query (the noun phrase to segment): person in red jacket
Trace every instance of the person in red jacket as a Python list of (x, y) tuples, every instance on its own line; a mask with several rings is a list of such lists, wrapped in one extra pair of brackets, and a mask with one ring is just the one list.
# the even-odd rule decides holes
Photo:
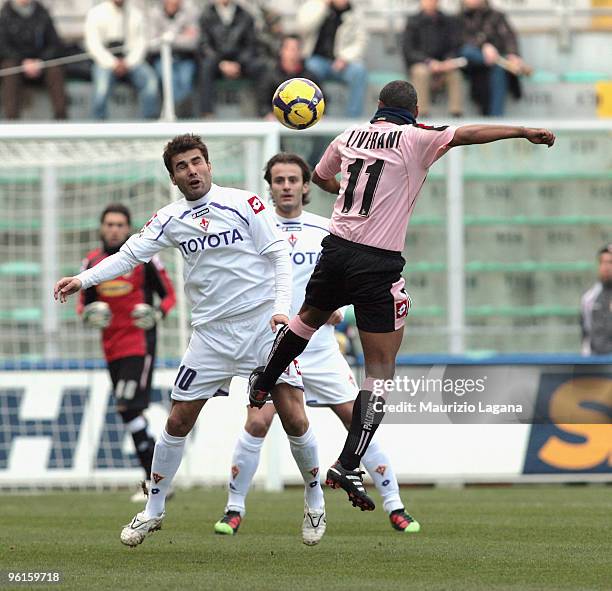
[[(174, 307), (176, 300), (174, 288), (159, 258), (154, 257), (150, 262), (137, 267), (129, 273), (81, 292), (77, 309), (86, 325), (102, 330), (102, 344), (113, 387), (117, 410), (133, 439), (137, 455), (149, 482), (151, 477), (151, 466), (155, 441), (148, 430), (148, 423), (142, 412), (148, 407), (155, 356), (156, 336), (156, 323)], [(117, 252), (131, 234), (131, 213), (123, 204), (109, 204), (102, 213), (100, 220), (100, 234), (102, 246), (88, 253), (83, 263), (83, 270), (93, 267), (108, 256)], [(135, 501), (141, 501), (144, 497), (139, 492), (131, 498)], [(159, 304), (154, 305), (154, 293), (159, 297)]]

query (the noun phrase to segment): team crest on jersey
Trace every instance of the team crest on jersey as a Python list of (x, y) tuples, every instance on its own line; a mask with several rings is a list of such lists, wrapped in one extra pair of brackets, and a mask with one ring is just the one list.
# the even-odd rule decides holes
[(210, 220), (204, 217), (203, 217), (200, 222), (199, 225), (204, 231), (208, 231), (209, 223), (210, 225)]
[(290, 246), (294, 247), (298, 240), (297, 235), (296, 237), (293, 233), (293, 231), (289, 237), (288, 238), (288, 242), (292, 245)]
[(408, 311), (408, 307), (409, 307), (407, 298), (402, 300), (395, 303), (396, 311), (396, 319), (406, 318)]
[(263, 203), (257, 196), (252, 196), (252, 197), (248, 199), (248, 202), (255, 214), (257, 214), (265, 209), (265, 205)]
[(385, 474), (387, 466), (385, 465), (380, 465), (376, 468), (375, 472), (381, 475), (382, 477)]
[(160, 475), (157, 473), (152, 473), (151, 476), (155, 483), (156, 484), (157, 484), (166, 477)]

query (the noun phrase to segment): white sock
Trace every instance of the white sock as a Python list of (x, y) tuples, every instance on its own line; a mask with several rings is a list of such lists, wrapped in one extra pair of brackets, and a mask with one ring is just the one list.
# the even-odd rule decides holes
[(243, 430), (236, 443), (232, 460), (231, 474), (231, 478), (229, 482), (228, 502), (225, 510), (238, 511), (243, 517), (245, 513), (245, 501), (253, 478), (259, 464), (261, 449), (265, 438), (261, 437), (256, 437)]
[(153, 456), (151, 486), (145, 510), (145, 517), (148, 518), (161, 515), (164, 510), (166, 496), (170, 488), (173, 479), (180, 465), (182, 459), (186, 437), (177, 437), (169, 435), (164, 428), (156, 444)]
[(383, 499), (383, 504), (384, 510), (388, 513), (404, 507), (399, 494), (399, 486), (388, 457), (378, 444), (376, 440), (371, 441), (365, 454), (362, 458), (362, 463), (373, 480), (376, 487)]
[(313, 431), (309, 425), (308, 430), (301, 436), (288, 436), (291, 451), (305, 483), (305, 499), (310, 509), (321, 510), (324, 508), (324, 499), (322, 490), (319, 479), (320, 475), (317, 442)]

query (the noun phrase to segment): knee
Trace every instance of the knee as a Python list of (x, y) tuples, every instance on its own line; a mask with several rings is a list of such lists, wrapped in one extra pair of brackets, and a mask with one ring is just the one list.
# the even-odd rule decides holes
[(186, 417), (176, 414), (171, 414), (168, 418), (166, 424), (166, 430), (168, 434), (177, 437), (183, 437), (187, 436), (191, 429), (192, 425), (190, 421), (188, 421)]
[(368, 359), (366, 366), (366, 376), (381, 379), (394, 379), (396, 365), (395, 364), (395, 357), (380, 357), (375, 359)]
[(302, 406), (301, 412), (292, 412), (290, 416), (285, 417), (282, 421), (284, 429), (287, 435), (298, 437), (302, 435), (307, 431), (309, 423)]
[(254, 437), (263, 438), (267, 435), (270, 425), (270, 423), (263, 419), (256, 418), (256, 419), (249, 418), (245, 426), (245, 430)]

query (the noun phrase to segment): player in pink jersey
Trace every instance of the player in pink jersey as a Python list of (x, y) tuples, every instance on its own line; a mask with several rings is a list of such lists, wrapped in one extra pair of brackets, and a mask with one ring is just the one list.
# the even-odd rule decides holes
[[(315, 331), (326, 322), (333, 311), (344, 305), (353, 304), (363, 350), (366, 376), (354, 405), (351, 427), (339, 459), (328, 471), (326, 484), (346, 491), (353, 505), (365, 510), (373, 510), (375, 505), (364, 489), (359, 463), (384, 415), (381, 409), (384, 398), (376, 394), (375, 381), (393, 379), (395, 370), (395, 359), (403, 337), (403, 326), (410, 304), (401, 273), (405, 263), (401, 253), (409, 220), (430, 166), (454, 146), (487, 143), (503, 139), (523, 138), (535, 144), (553, 145), (556, 137), (549, 130), (501, 125), (478, 125), (431, 127), (417, 124), (417, 93), (411, 83), (397, 80), (389, 83), (380, 92), (378, 110), (369, 123), (350, 128), (333, 140), (315, 169), (312, 181), (326, 191), (337, 195), (329, 235), (322, 242), (322, 254), (306, 288), (305, 301), (298, 315), (279, 331), (266, 366), (257, 368), (251, 373), (249, 392), (251, 404), (260, 407), (285, 367), (303, 351)], [(341, 182), (335, 178), (341, 172)]]

